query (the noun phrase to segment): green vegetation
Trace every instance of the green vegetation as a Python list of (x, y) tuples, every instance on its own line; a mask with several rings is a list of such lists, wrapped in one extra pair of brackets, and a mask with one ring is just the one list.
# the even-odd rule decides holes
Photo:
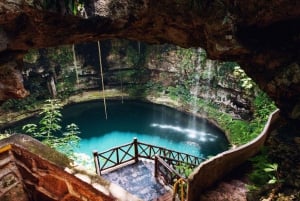
[(235, 66), (234, 68), (233, 75), (236, 76), (234, 77), (240, 81), (240, 83), (241, 87), (245, 90), (247, 94), (251, 94), (252, 91), (255, 86), (255, 84), (253, 80), (247, 76), (244, 70), (239, 67), (241, 66)]
[(246, 95), (251, 95), (256, 97), (252, 101), (253, 119), (249, 121), (233, 119), (228, 115), (224, 113), (218, 115), (218, 112), (213, 109), (208, 109), (208, 115), (212, 118), (216, 119), (219, 124), (229, 135), (230, 140), (232, 144), (239, 145), (245, 144), (255, 138), (262, 131), (265, 124), (266, 123), (271, 112), (272, 112), (277, 108), (274, 104), (265, 93), (258, 89), (254, 82), (245, 73), (239, 66), (234, 66), (233, 74), (239, 81), (241, 89), (245, 92)]
[[(183, 49), (167, 45), (157, 46), (155, 50), (133, 42), (124, 42), (116, 41), (111, 48), (112, 53), (117, 55), (128, 69), (117, 71), (107, 79), (122, 84), (122, 90), (126, 91), (131, 97), (144, 98), (150, 94), (158, 97), (162, 95), (182, 103), (184, 108), (197, 108), (197, 112), (216, 122), (226, 133), (232, 145), (242, 145), (250, 141), (260, 134), (271, 112), (276, 109), (274, 103), (256, 85), (235, 62), (212, 62), (208, 60), (205, 51), (198, 49)], [(1, 105), (1, 111), (31, 111), (42, 108), (42, 120), (36, 124), (28, 124), (23, 127), (24, 131), (48, 145), (67, 155), (78, 163), (93, 169), (92, 159), (82, 153), (74, 153), (74, 149), (79, 143), (79, 128), (74, 124), (69, 124), (64, 130), (60, 125), (62, 116), (60, 112), (61, 104), (55, 100), (47, 100), (43, 107), (41, 106), (50, 96), (47, 86), (47, 80), (44, 75), (49, 74), (54, 76), (57, 92), (57, 98), (65, 99), (76, 93), (76, 77), (73, 65), (73, 55), (70, 45), (56, 48), (50, 48), (46, 50), (32, 50), (25, 55), (24, 62), (28, 64), (30, 71), (26, 72), (25, 87), (30, 91), (31, 95), (24, 99), (7, 101)], [(215, 101), (208, 98), (199, 98), (197, 93), (205, 93), (213, 90), (221, 84), (230, 89), (238, 89), (238, 95), (244, 97), (251, 102), (251, 117), (247, 120), (233, 118), (230, 114), (223, 110)], [(279, 172), (280, 168), (278, 164), (271, 161), (266, 151), (251, 160), (253, 164), (253, 171), (249, 176), (251, 183), (249, 187), (250, 191), (257, 191), (261, 189), (272, 187), (278, 188), (282, 183)], [(175, 53), (177, 58), (170, 61), (177, 70), (173, 72), (170, 82), (170, 75), (168, 71), (157, 73), (145, 67), (147, 59), (152, 60), (147, 62), (154, 66), (158, 65), (158, 70), (163, 69), (159, 65), (163, 65), (170, 52)], [(191, 173), (192, 169), (183, 163), (175, 167), (178, 172), (186, 177)], [(65, 6), (68, 6), (68, 12), (75, 8), (75, 3), (84, 1), (64, 1)], [(60, 1), (47, 1), (43, 1), (50, 10)], [(203, 7), (200, 1), (190, 1), (194, 6)], [(101, 98), (102, 93), (98, 92), (89, 99)], [(39, 73), (41, 65), (44, 72)], [(107, 91), (106, 96), (110, 96), (111, 92)], [(0, 137), (7, 137), (9, 133)], [(156, 79), (157, 74), (160, 78)], [(87, 96), (78, 98), (86, 98)]]
[(187, 177), (192, 173), (194, 168), (189, 165), (184, 163), (181, 163), (177, 165), (176, 164), (175, 169), (176, 171), (185, 178), (189, 178)]
[(111, 43), (110, 54), (112, 55), (116, 55), (116, 57), (120, 59), (127, 67), (130, 67), (135, 69), (139, 69), (143, 68), (145, 57), (146, 52), (145, 51), (145, 46), (143, 43), (134, 41), (127, 40), (123, 40), (119, 39), (120, 40), (112, 40)]
[[(21, 99), (12, 99), (8, 100), (1, 105), (1, 109), (5, 111), (13, 111), (11, 112), (19, 111), (29, 111), (34, 110), (41, 107), (42, 103), (47, 99), (51, 97), (49, 96), (51, 95), (47, 86), (48, 84), (48, 76), (51, 75), (54, 77), (58, 94), (57, 93), (57, 98), (64, 99), (74, 94), (76, 80), (76, 76), (74, 71), (70, 70), (70, 65), (72, 68), (73, 62), (73, 58), (72, 49), (68, 46), (60, 46), (60, 47), (36, 50), (31, 50), (24, 56), (25, 68), (26, 73), (24, 83), (25, 88), (30, 92), (30, 95), (25, 98)], [(37, 72), (42, 68), (43, 72)]]
[(273, 112), (276, 108), (274, 104), (268, 97), (265, 93), (259, 92), (254, 101), (253, 109), (254, 111), (254, 118), (250, 121), (242, 120), (238, 119), (234, 119), (228, 114), (222, 112), (215, 107), (211, 104), (199, 99), (198, 104), (202, 110), (207, 112), (208, 118), (216, 120), (222, 129), (224, 129), (228, 134), (230, 142), (234, 145), (241, 145), (246, 143), (250, 141), (259, 135), (263, 129), (266, 123), (271, 112)]
[[(209, 61), (206, 57), (205, 51), (194, 49), (179, 49), (173, 48), (176, 52), (180, 59), (174, 85), (163, 85), (161, 82), (149, 81), (143, 84), (136, 78), (148, 74), (144, 72), (140, 73), (132, 73), (129, 79), (135, 82), (126, 86), (126, 90), (131, 96), (143, 98), (150, 94), (154, 96), (166, 95), (173, 100), (178, 101), (184, 104), (186, 108), (194, 107), (198, 109), (198, 113), (202, 114), (206, 114), (208, 118), (216, 121), (226, 132), (232, 145), (241, 145), (250, 141), (260, 134), (269, 116), (276, 108), (274, 104), (255, 84), (237, 64), (233, 62), (222, 62), (218, 63)], [(192, 89), (198, 87), (200, 91), (209, 91), (218, 85), (218, 82), (228, 82), (228, 76), (235, 81), (231, 83), (227, 83), (228, 87), (237, 88), (241, 91), (240, 95), (249, 97), (248, 100), (252, 102), (251, 109), (252, 113), (252, 119), (248, 120), (239, 119), (235, 119), (229, 114), (221, 110), (219, 106), (213, 100), (197, 98)], [(157, 48), (158, 59), (164, 60), (164, 51), (165, 47)], [(126, 76), (122, 77), (126, 80)], [(213, 69), (214, 74), (211, 73)]]
[[(186, 105), (190, 107), (192, 103), (198, 108), (198, 112), (202, 114), (206, 114), (209, 119), (213, 119), (219, 124), (221, 128), (225, 130), (228, 135), (230, 142), (234, 145), (241, 145), (250, 141), (260, 134), (271, 112), (273, 112), (276, 108), (274, 104), (265, 93), (261, 92), (255, 84), (237, 64), (233, 62), (225, 62), (212, 65), (218, 65), (217, 75), (210, 75), (210, 78), (205, 74), (210, 74), (207, 64), (206, 53), (200, 52), (201, 59), (199, 62), (199, 69), (195, 68), (195, 63), (191, 62), (191, 61), (197, 52), (193, 50), (180, 50), (178, 54), (184, 55), (181, 64), (181, 72), (178, 76), (178, 84), (175, 86), (169, 86), (166, 90), (166, 92), (171, 99), (183, 102)], [(250, 120), (235, 119), (230, 115), (219, 110), (219, 106), (211, 102), (211, 100), (207, 100), (196, 97), (191, 92), (191, 88), (200, 81), (196, 74), (201, 74), (202, 79), (209, 79), (209, 83), (207, 85), (216, 86), (214, 76), (218, 76), (218, 80), (222, 80), (224, 77), (233, 76), (238, 81), (240, 89), (246, 95), (250, 97), (255, 97), (252, 101), (252, 106), (253, 118)], [(211, 68), (216, 68), (216, 66), (211, 66)], [(209, 90), (207, 88), (203, 90)]]
[(125, 87), (125, 91), (129, 94), (129, 96), (137, 98), (145, 98), (147, 94), (147, 89), (146, 85), (142, 84), (131, 84)]
[(257, 192), (263, 189), (278, 189), (283, 181), (284, 180), (280, 177), (278, 164), (276, 163), (272, 163), (267, 150), (266, 148), (263, 148), (260, 153), (256, 156), (250, 159), (251, 162), (253, 167), (253, 171), (249, 174), (250, 185), (247, 186), (250, 191), (250, 193)]
[(75, 87), (76, 79), (76, 75), (74, 71), (70, 72), (65, 72), (64, 75), (64, 79), (59, 80), (57, 84), (56, 85), (58, 93), (58, 98), (64, 100), (66, 99), (75, 93)]
[(35, 63), (37, 61), (38, 57), (38, 50), (34, 49), (32, 49), (28, 51), (24, 56), (24, 62), (31, 63)]
[(63, 0), (65, 1), (59, 0), (44, 0), (42, 1), (41, 2), (42, 5), (41, 5), (44, 9), (51, 10), (55, 10), (59, 11), (66, 10), (65, 12), (70, 13), (74, 15), (77, 15), (79, 11), (83, 8), (84, 3), (88, 1), (86, 0)]
[(49, 48), (47, 50), (47, 57), (50, 61), (58, 64), (64, 68), (71, 64), (73, 65), (73, 54), (71, 46), (66, 45), (64, 46)]
[(60, 124), (62, 116), (60, 111), (61, 105), (58, 100), (54, 99), (52, 100), (48, 99), (44, 105), (42, 112), (41, 111), (42, 119), (36, 124), (28, 124), (23, 126), (24, 132), (40, 140), (45, 144), (67, 155), (71, 158), (75, 160), (74, 149), (78, 144), (80, 140), (78, 136), (80, 133), (79, 129), (76, 124), (71, 124), (66, 126), (66, 131), (62, 133), (62, 128)]
[[(232, 62), (227, 62), (213, 63), (208, 60), (205, 51), (192, 48), (186, 49), (165, 45), (154, 47), (155, 51), (151, 53), (149, 48), (132, 41), (125, 41), (126, 47), (122, 49), (123, 41), (116, 41), (112, 43), (112, 50), (114, 54), (118, 54), (126, 58), (126, 64), (134, 67), (130, 70), (116, 71), (113, 78), (116, 82), (123, 84), (122, 91), (127, 92), (130, 96), (144, 98), (150, 94), (154, 96), (166, 95), (172, 99), (180, 102), (184, 104), (186, 108), (197, 108), (199, 114), (206, 114), (208, 118), (215, 120), (227, 133), (232, 144), (237, 145), (243, 144), (253, 139), (261, 132), (269, 114), (276, 108), (266, 95), (260, 91), (256, 85), (236, 63)], [(42, 58), (48, 60), (44, 71), (54, 75), (56, 81), (57, 97), (61, 99), (65, 99), (73, 95), (76, 90), (76, 77), (73, 69), (73, 56), (71, 46), (62, 46), (55, 48), (51, 48), (42, 51), (32, 50), (25, 56), (25, 62), (32, 63), (38, 62)], [(238, 83), (242, 96), (255, 97), (251, 100), (252, 106), (253, 118), (249, 120), (235, 119), (229, 114), (220, 110), (220, 106), (216, 104), (213, 100), (197, 98), (197, 92), (204, 93), (217, 87), (220, 82), (227, 82), (227, 86), (235, 88)], [(24, 99), (7, 101), (0, 107), (4, 111), (28, 111), (40, 108), (44, 100), (50, 97), (47, 87), (46, 79), (38, 74), (34, 74), (28, 78), (29, 82), (25, 82), (26, 88), (30, 91), (31, 95)], [(164, 62), (166, 57), (170, 51), (176, 54), (178, 59), (173, 61), (180, 61), (175, 65), (179, 69), (172, 75), (173, 79), (173, 83), (164, 83), (162, 72), (160, 81), (150, 79), (149, 75), (150, 71), (144, 67), (145, 57), (160, 59)], [(236, 80), (233, 82), (228, 82), (228, 76)], [(168, 80), (170, 75), (164, 75)]]
[(137, 51), (133, 46), (129, 45), (126, 50), (127, 60), (127, 62), (126, 62), (128, 66), (137, 66), (139, 64), (140, 56)]
[[(175, 165), (175, 169), (179, 174), (183, 176), (183, 178), (188, 178), (188, 176), (192, 173), (193, 169), (191, 166), (185, 163), (181, 163), (177, 165)], [(176, 193), (182, 198), (186, 198), (187, 194), (187, 183), (183, 181), (178, 184), (177, 192)], [(178, 181), (179, 180), (175, 181), (178, 182)]]
[(185, 49), (181, 48), (177, 50), (177, 55), (180, 55), (181, 60), (179, 64), (178, 65), (179, 69), (179, 73), (177, 75), (178, 81), (178, 85), (175, 87), (181, 87), (189, 91), (191, 87), (198, 84), (201, 74), (202, 73), (198, 72), (202, 70), (200, 68), (202, 65), (206, 60), (206, 55), (204, 51), (200, 52), (200, 54), (197, 54), (197, 50), (195, 49)]
[(6, 101), (1, 105), (1, 109), (7, 112), (10, 111), (25, 111), (34, 110), (37, 103), (36, 96), (36, 94), (33, 94), (25, 98), (21, 99), (10, 99)]
[(73, 70), (73, 61), (74, 63), (72, 49), (71, 47), (66, 45), (67, 46), (62, 46), (54, 48), (48, 48), (47, 51), (47, 57), (52, 65), (52, 70), (51, 68), (52, 73), (56, 75), (56, 79), (57, 97), (58, 98), (63, 100), (74, 94), (76, 83), (76, 73), (74, 68)]

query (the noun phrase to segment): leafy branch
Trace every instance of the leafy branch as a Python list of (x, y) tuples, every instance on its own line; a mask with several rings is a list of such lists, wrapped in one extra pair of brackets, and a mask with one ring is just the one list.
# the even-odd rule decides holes
[(83, 9), (83, 5), (89, 1), (87, 0), (43, 0), (41, 1), (43, 9), (52, 10), (52, 9), (61, 11), (64, 10), (66, 11), (64, 12), (75, 14), (73, 15), (77, 15), (79, 11)]
[(246, 93), (251, 94), (251, 90), (254, 88), (255, 84), (255, 82), (249, 77), (247, 75), (243, 69), (242, 70), (240, 66), (235, 66), (234, 69), (233, 74), (235, 78), (240, 80), (241, 86), (242, 88), (246, 90)]
[(77, 125), (73, 123), (66, 126), (66, 131), (62, 133), (62, 128), (60, 124), (62, 116), (60, 110), (62, 106), (59, 101), (60, 100), (54, 99), (48, 99), (44, 105), (40, 114), (43, 118), (36, 124), (27, 124), (22, 127), (22, 130), (26, 133), (31, 135), (36, 138), (40, 140), (45, 144), (67, 155), (74, 160), (74, 149), (78, 146), (80, 139), (78, 136), (80, 133), (79, 129)]
[(257, 190), (263, 187), (272, 187), (272, 185), (276, 185), (274, 186), (278, 189), (283, 181), (280, 177), (279, 171), (279, 167), (277, 163), (272, 163), (269, 158), (267, 154), (267, 150), (264, 148), (259, 155), (256, 156), (249, 160), (252, 162), (253, 167), (253, 171), (249, 174), (249, 178), (252, 185), (249, 185), (248, 187), (250, 191)]

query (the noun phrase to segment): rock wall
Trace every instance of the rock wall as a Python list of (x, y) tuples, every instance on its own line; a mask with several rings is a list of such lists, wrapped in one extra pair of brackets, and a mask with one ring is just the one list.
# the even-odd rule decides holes
[(267, 138), (274, 129), (279, 120), (279, 111), (277, 110), (269, 116), (268, 121), (260, 135), (248, 143), (244, 145), (237, 148), (226, 151), (215, 156), (211, 158), (200, 164), (188, 178), (189, 185), (188, 194), (188, 201), (198, 201), (200, 196), (202, 192), (206, 190), (231, 171), (240, 165), (248, 159), (258, 153), (264, 145)]
[[(204, 50), (199, 48), (192, 48), (186, 49), (176, 46), (167, 44), (163, 45), (149, 45), (140, 42), (125, 40), (105, 40), (100, 43), (101, 59), (105, 89), (117, 89), (124, 92), (128, 92), (130, 95), (144, 97), (148, 95), (157, 96), (169, 96), (189, 102), (190, 110), (194, 112), (196, 108), (191, 99), (197, 97), (208, 102), (213, 104), (222, 111), (229, 113), (235, 118), (252, 119), (252, 107), (251, 103), (255, 95), (255, 90), (252, 89), (247, 91), (242, 88), (240, 79), (233, 75), (234, 69), (238, 64), (231, 62), (221, 62), (209, 60)], [(35, 50), (25, 55), (24, 68), (22, 73), (24, 78), (24, 84), (31, 95), (28, 100), (33, 99), (40, 100), (56, 95), (60, 98), (65, 98), (71, 93), (89, 90), (102, 90), (102, 85), (100, 72), (99, 49), (97, 41), (92, 43), (85, 43), (73, 46), (64, 46), (57, 48), (52, 48)]]
[[(194, 48), (186, 49), (171, 45), (148, 45), (136, 41), (120, 40), (109, 40), (101, 43), (102, 61), (103, 65), (105, 88), (116, 88), (126, 90), (141, 85), (151, 94), (151, 91), (162, 96), (169, 95), (172, 87), (179, 91), (182, 87), (182, 93), (176, 93), (177, 98), (184, 98), (183, 96), (197, 97), (218, 106), (221, 110), (227, 113), (230, 113), (236, 118), (250, 119), (252, 114), (251, 105), (255, 93), (253, 89), (249, 95), (241, 86), (240, 80), (233, 75), (234, 67), (238, 64), (227, 62), (220, 62), (209, 60), (204, 50), (199, 48)], [(81, 87), (85, 90), (92, 87), (90, 84), (93, 79), (93, 88), (97, 89), (101, 89), (100, 76), (97, 43), (86, 43), (76, 46), (76, 55), (80, 61), (79, 72), (88, 72), (90, 73), (79, 74)]]
[(14, 161), (15, 161), (13, 154), (9, 151), (10, 147), (1, 147), (0, 160), (1, 164), (0, 179), (0, 196), (1, 200), (6, 201), (17, 199), (21, 201), (29, 201), (27, 193), (23, 187), (23, 183), (21, 174)]

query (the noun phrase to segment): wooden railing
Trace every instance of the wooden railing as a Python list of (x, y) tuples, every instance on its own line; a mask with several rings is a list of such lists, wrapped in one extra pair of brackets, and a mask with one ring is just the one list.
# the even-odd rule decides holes
[(138, 161), (137, 146), (137, 139), (133, 139), (135, 140), (131, 143), (127, 144), (117, 147), (111, 149), (100, 153), (96, 152), (97, 151), (93, 152), (96, 171), (97, 175), (101, 175), (103, 170), (104, 171), (110, 169), (125, 163), (132, 161), (136, 162)]
[(161, 147), (148, 144), (139, 142), (137, 142), (137, 147), (138, 157), (140, 158), (144, 158), (154, 160), (155, 156), (156, 155), (160, 156), (164, 159), (167, 159), (169, 162), (169, 164), (173, 163), (173, 165), (177, 164), (182, 163), (188, 164), (193, 166), (197, 166), (206, 159), (190, 155), (185, 153), (179, 152)]
[(127, 163), (132, 161), (137, 162), (139, 158), (144, 158), (154, 160), (156, 155), (160, 156), (164, 160), (165, 160), (168, 165), (174, 166), (183, 163), (194, 167), (198, 166), (201, 162), (205, 160), (204, 158), (201, 158), (187, 154), (175, 151), (161, 147), (139, 142), (135, 137), (133, 141), (134, 142), (113, 148), (109, 150), (99, 153), (97, 151), (93, 152), (96, 171), (97, 174), (101, 175), (103, 171), (113, 168), (122, 164)]
[(175, 166), (170, 165), (167, 161), (166, 163), (166, 158), (161, 157), (156, 155), (155, 158), (155, 177), (158, 178), (158, 177), (162, 178), (164, 183), (168, 185), (173, 186), (173, 196), (172, 200), (175, 201), (176, 199), (176, 195), (178, 195), (178, 200), (183, 201), (186, 199), (187, 191), (187, 187), (188, 183), (186, 177), (182, 174), (175, 169), (177, 168), (172, 168)]
[[(133, 142), (128, 144), (113, 148), (104, 152), (98, 153), (97, 151), (93, 152), (95, 165), (97, 174), (101, 175), (103, 171), (107, 170), (132, 161), (135, 163), (138, 162), (138, 158), (143, 158), (153, 160), (155, 161), (154, 166), (155, 166), (154, 171), (155, 177), (161, 177), (166, 185), (174, 186), (173, 200), (175, 200), (176, 195), (179, 194), (180, 199), (184, 200), (187, 193), (187, 181), (185, 177), (181, 173), (176, 170), (176, 166), (180, 166), (184, 165), (193, 169), (206, 159), (193, 156), (188, 154), (175, 151), (161, 147), (139, 142), (134, 138)], [(178, 189), (180, 189), (180, 194), (178, 190)]]
[(161, 157), (157, 155), (155, 157), (155, 177), (157, 177), (161, 176), (164, 180), (164, 182), (172, 186), (173, 186), (178, 179), (183, 178), (185, 177), (181, 175)]

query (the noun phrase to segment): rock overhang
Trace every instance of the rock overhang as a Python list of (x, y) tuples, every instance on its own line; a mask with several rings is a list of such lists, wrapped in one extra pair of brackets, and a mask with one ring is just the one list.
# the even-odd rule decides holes
[[(5, 77), (1, 84), (0, 100), (5, 100), (9, 90), (9, 96), (22, 98), (25, 94), (21, 79), (5, 74), (3, 66), (14, 61), (19, 66), (10, 68), (15, 72), (22, 68), (22, 56), (28, 49), (48, 47), (52, 46), (113, 38), (124, 38), (138, 40), (150, 43), (172, 43), (184, 47), (203, 47), (207, 52), (210, 58), (216, 59), (237, 61), (246, 72), (275, 102), (285, 117), (299, 120), (298, 110), (300, 103), (300, 88), (298, 67), (300, 62), (299, 38), (300, 3), (295, 0), (284, 1), (280, 0), (265, 2), (254, 0), (245, 2), (239, 1), (216, 0), (212, 1), (182, 1), (170, 0), (166, 1), (142, 0), (107, 0), (103, 1), (86, 1), (80, 14), (75, 15), (64, 5), (53, 5), (47, 8), (43, 7), (40, 1), (3, 1), (1, 5), (0, 36), (0, 76)], [(10, 82), (6, 80), (13, 80), (16, 82)], [(289, 79), (293, 80), (291, 85)]]

